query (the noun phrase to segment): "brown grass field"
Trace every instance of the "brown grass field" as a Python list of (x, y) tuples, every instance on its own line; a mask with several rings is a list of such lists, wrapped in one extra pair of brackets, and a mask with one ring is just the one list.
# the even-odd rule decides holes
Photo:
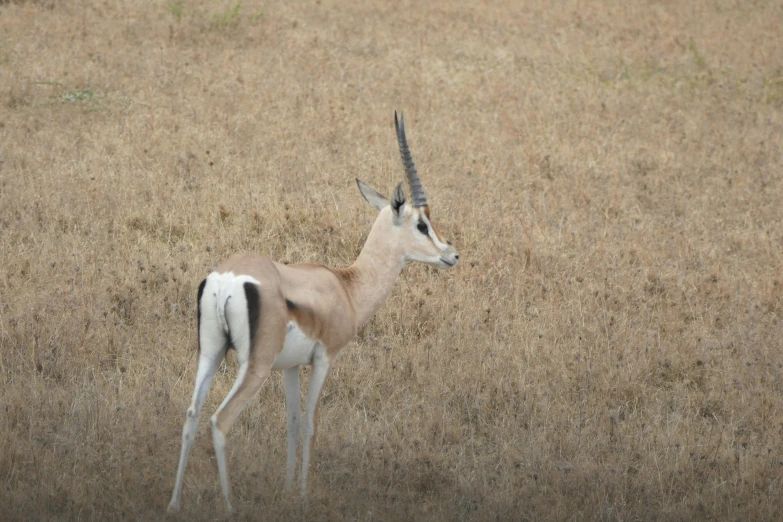
[[(409, 140), (439, 229), (459, 247), (462, 264), (449, 272), (413, 264), (404, 271), (389, 301), (344, 351), (325, 387), (307, 505), (285, 492), (285, 413), (281, 375), (273, 376), (227, 435), (235, 520), (782, 520), (783, 514), (783, 6), (782, 2), (688, 1), (363, 2), (235, 0), (5, 1), (0, 6), (0, 520), (154, 520), (166, 517), (196, 365), (196, 287), (211, 267), (235, 252), (255, 252), (280, 260), (346, 266), (355, 258), (376, 215), (354, 187), (357, 176), (387, 194), (404, 177), (394, 136), (393, 110), (405, 110)], [(180, 520), (225, 518), (207, 420), (232, 385), (237, 363), (232, 353), (213, 384), (187, 471)]]

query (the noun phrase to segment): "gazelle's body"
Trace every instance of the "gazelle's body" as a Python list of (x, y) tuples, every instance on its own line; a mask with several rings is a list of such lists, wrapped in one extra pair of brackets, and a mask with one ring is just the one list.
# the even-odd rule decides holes
[(229, 346), (236, 348), (239, 367), (236, 383), (211, 419), (213, 440), (224, 499), (230, 510), (228, 478), (225, 451), (225, 435), (241, 411), (274, 369), (284, 372), (288, 430), (288, 449), (286, 487), (293, 485), (301, 421), (299, 365), (313, 365), (306, 401), (301, 474), (301, 492), (305, 494), (311, 449), (316, 429), (318, 400), (331, 364), (339, 352), (355, 335), (358, 328), (370, 320), (391, 292), (397, 277), (407, 261), (419, 261), (445, 268), (458, 263), (458, 253), (449, 243), (442, 240), (429, 221), (429, 210), (407, 147), (403, 123), (397, 130), (401, 153), (413, 192), (414, 206), (408, 205), (400, 183), (390, 201), (357, 180), (362, 195), (379, 213), (360, 255), (350, 267), (337, 270), (314, 264), (284, 265), (251, 254), (234, 256), (220, 265), (200, 284), (198, 298), (199, 358), (195, 389), (183, 430), (183, 441), (175, 487), (168, 510), (175, 511), (179, 508), (183, 477), (189, 451), (196, 433), (200, 411), (215, 373)]

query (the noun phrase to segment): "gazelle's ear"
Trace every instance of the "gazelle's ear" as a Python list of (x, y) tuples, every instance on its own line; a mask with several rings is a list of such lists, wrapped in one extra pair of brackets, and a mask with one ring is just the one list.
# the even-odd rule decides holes
[(389, 200), (373, 189), (362, 182), (357, 177), (356, 181), (361, 194), (367, 202), (379, 211), (389, 205)]
[(403, 187), (403, 183), (399, 183), (395, 189), (392, 196), (391, 203), (391, 207), (393, 211), (395, 218), (398, 219), (401, 217), (402, 208), (406, 202), (406, 196)]

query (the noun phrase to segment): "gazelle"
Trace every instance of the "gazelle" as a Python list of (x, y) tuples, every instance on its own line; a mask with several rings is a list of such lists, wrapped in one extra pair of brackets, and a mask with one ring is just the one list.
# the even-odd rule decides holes
[(182, 432), (182, 446), (173, 494), (168, 508), (170, 512), (179, 510), (185, 467), (197, 428), (201, 408), (217, 369), (230, 345), (235, 348), (239, 365), (236, 383), (210, 420), (221, 488), (227, 509), (231, 510), (226, 453), (225, 435), (244, 407), (274, 370), (283, 372), (287, 415), (287, 443), (286, 490), (293, 486), (300, 429), (301, 403), (299, 369), (300, 365), (313, 365), (306, 401), (300, 480), (301, 496), (305, 497), (308, 470), (316, 431), (319, 397), (331, 365), (341, 349), (355, 336), (357, 329), (369, 321), (387, 298), (407, 261), (417, 261), (443, 268), (452, 268), (460, 259), (457, 250), (439, 235), (431, 223), (429, 208), (407, 144), (403, 118), (398, 119), (395, 111), (395, 125), (400, 153), (412, 194), (412, 204), (407, 203), (402, 183), (397, 186), (390, 201), (357, 179), (359, 190), (368, 203), (379, 211), (365, 244), (355, 262), (348, 268), (334, 269), (315, 264), (283, 265), (268, 259), (251, 255), (236, 255), (219, 265), (200, 285), (198, 291), (198, 322), (199, 356), (195, 387)]

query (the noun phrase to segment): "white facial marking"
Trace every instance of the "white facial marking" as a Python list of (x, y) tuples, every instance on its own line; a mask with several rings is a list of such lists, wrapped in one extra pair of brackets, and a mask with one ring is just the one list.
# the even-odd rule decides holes
[(426, 223), (428, 227), (428, 234), (431, 239), (436, 246), (441, 250), (446, 250), (449, 246), (440, 240), (435, 232), (433, 227), (430, 221), (424, 212), (420, 212), (420, 219)]

